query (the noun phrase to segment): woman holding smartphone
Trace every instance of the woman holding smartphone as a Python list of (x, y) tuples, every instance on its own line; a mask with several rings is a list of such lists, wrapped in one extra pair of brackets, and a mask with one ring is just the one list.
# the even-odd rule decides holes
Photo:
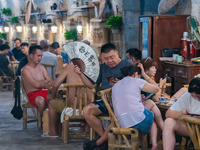
[[(159, 91), (159, 89), (157, 85), (145, 72), (143, 68), (142, 64), (138, 64), (138, 66), (132, 65), (125, 67), (121, 69), (121, 74), (122, 74), (124, 78), (116, 83), (113, 87), (112, 90), (112, 100), (115, 114), (120, 123), (121, 127), (136, 128), (139, 130), (144, 134), (150, 133), (152, 135), (152, 134), (156, 129), (157, 131), (157, 127), (155, 122), (159, 122), (161, 126), (163, 125), (163, 121), (160, 113), (156, 105), (151, 100), (147, 100), (146, 102), (147, 104), (145, 108), (143, 104), (141, 96), (141, 91), (143, 91), (151, 93), (155, 93)], [(156, 150), (157, 148), (157, 135), (151, 136), (152, 146), (152, 150)], [(140, 79), (141, 75), (142, 75), (145, 80)], [(154, 120), (155, 117), (155, 121)]]

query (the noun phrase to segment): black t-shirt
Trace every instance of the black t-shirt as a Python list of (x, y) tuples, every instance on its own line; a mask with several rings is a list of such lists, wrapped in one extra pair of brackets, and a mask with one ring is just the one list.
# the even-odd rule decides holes
[(118, 78), (121, 77), (121, 73), (120, 69), (127, 66), (131, 65), (132, 63), (128, 61), (125, 59), (126, 60), (121, 60), (121, 61), (117, 66), (113, 67), (114, 68), (108, 66), (104, 63), (100, 65), (100, 71), (99, 76), (96, 83), (98, 87), (100, 84), (101, 83), (102, 83), (101, 87), (103, 90), (106, 89), (111, 88), (111, 86), (108, 81), (108, 77), (110, 76), (114, 76), (114, 78)]
[(15, 47), (16, 48), (13, 48), (12, 52), (14, 55), (15, 59), (19, 61), (24, 57), (26, 56), (26, 55), (22, 53), (20, 49), (19, 50)]
[[(0, 55), (0, 68), (1, 72), (0, 70), (0, 76), (1, 76), (5, 74), (9, 76), (13, 77), (14, 75), (12, 70), (8, 68), (9, 62), (6, 56), (7, 55), (1, 54)], [(2, 72), (3, 70), (4, 74)]]
[(25, 57), (23, 57), (20, 62), (16, 73), (16, 76), (20, 76), (21, 74), (21, 70), (28, 62), (27, 56)]

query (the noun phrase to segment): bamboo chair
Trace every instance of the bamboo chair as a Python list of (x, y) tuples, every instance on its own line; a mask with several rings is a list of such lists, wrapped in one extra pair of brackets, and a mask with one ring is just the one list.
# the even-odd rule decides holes
[(20, 61), (11, 61), (11, 63), (10, 61), (11, 65), (14, 75), (16, 75), (16, 71), (19, 65)]
[(180, 117), (179, 120), (183, 121), (185, 124), (189, 133), (189, 135), (193, 143), (196, 150), (200, 150), (200, 119), (195, 117), (193, 117), (186, 115), (184, 115)]
[[(63, 86), (66, 88), (66, 108), (69, 107), (69, 103), (67, 100), (69, 99), (70, 93), (70, 89), (73, 88), (74, 88), (75, 92), (75, 95), (73, 105), (72, 103), (73, 112), (72, 116), (66, 115), (64, 115), (64, 123), (62, 123), (62, 133), (63, 141), (64, 143), (68, 143), (69, 137), (70, 135), (70, 138), (84, 138), (90, 135), (86, 134), (88, 133), (82, 132), (70, 132), (69, 134), (69, 127), (71, 126), (75, 126), (71, 123), (76, 122), (84, 121), (85, 120), (82, 114), (83, 107), (87, 105), (88, 103), (87, 92), (87, 88), (85, 85), (81, 84), (72, 84), (68, 83)], [(94, 99), (94, 95), (95, 91), (93, 88), (92, 92), (93, 90), (92, 102)], [(77, 108), (79, 112), (77, 116), (76, 113), (76, 112)], [(77, 124), (74, 125), (77, 126)], [(78, 126), (80, 126), (79, 124)], [(83, 92), (80, 92), (81, 91)]]
[(14, 92), (14, 79), (13, 78), (8, 76), (1, 70), (0, 71), (3, 76), (0, 76), (0, 90), (3, 91), (3, 88), (6, 87), (8, 91), (10, 87), (10, 89)]
[[(116, 127), (114, 127), (109, 130), (108, 139), (108, 144), (109, 150), (113, 150), (117, 148), (127, 149), (131, 149), (134, 150), (139, 149), (139, 145), (141, 145), (141, 148), (144, 150), (148, 149), (147, 142), (147, 135), (142, 136), (138, 130), (133, 128), (124, 128), (120, 127), (120, 125), (113, 111), (112, 107), (111, 88), (106, 90), (100, 91), (101, 96), (105, 104), (107, 109), (108, 109), (109, 115), (111, 118), (111, 123)], [(142, 142), (142, 143), (140, 142), (141, 140)]]
[[(27, 123), (30, 122), (34, 121), (36, 118), (37, 122), (37, 125), (38, 129), (42, 129), (42, 119), (41, 114), (37, 111), (36, 113), (36, 107), (32, 105), (28, 102), (24, 104), (22, 104), (23, 110), (23, 129), (26, 129), (27, 127)], [(20, 81), (20, 86), (22, 90), (23, 95), (25, 96), (28, 101), (28, 97), (27, 95), (24, 87), (22, 81)], [(33, 114), (32, 115), (28, 115), (27, 110), (28, 108), (32, 109)], [(29, 119), (31, 120), (28, 120)]]

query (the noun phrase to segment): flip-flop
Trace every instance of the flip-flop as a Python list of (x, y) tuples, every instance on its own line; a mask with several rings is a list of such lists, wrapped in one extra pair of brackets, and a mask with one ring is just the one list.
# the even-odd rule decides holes
[(49, 133), (47, 132), (45, 133), (44, 133), (40, 136), (43, 137), (56, 138), (60, 137), (58, 135), (54, 135), (53, 137), (53, 135), (49, 135)]

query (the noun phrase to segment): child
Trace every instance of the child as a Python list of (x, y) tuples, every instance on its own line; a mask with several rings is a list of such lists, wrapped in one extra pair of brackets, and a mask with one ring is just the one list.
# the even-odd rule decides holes
[[(147, 110), (142, 103), (141, 92), (142, 91), (148, 92), (151, 93), (157, 93), (159, 89), (157, 85), (145, 72), (143, 68), (142, 64), (138, 64), (138, 67), (134, 66), (136, 65), (131, 65), (127, 67), (121, 68), (121, 72), (124, 78), (116, 83), (113, 87), (112, 90), (112, 98), (114, 110), (116, 116), (119, 121), (121, 126), (124, 127), (132, 128), (136, 128), (142, 132), (143, 134), (147, 134), (150, 130), (155, 130), (156, 126), (154, 121), (153, 112), (155, 112), (155, 115), (157, 110), (156, 104), (152, 105), (153, 102), (151, 100), (147, 100), (146, 102), (149, 107)], [(157, 144), (156, 139), (151, 139), (152, 141), (152, 150), (156, 150), (157, 148)], [(140, 79), (140, 75), (142, 75), (145, 80)]]

